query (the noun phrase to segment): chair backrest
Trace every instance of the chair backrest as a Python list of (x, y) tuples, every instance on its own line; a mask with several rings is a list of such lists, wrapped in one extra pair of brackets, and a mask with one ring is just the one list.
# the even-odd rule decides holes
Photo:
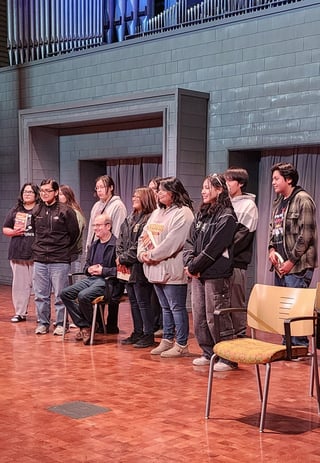
[(317, 287), (315, 302), (315, 309), (319, 311), (320, 311), (320, 282), (317, 283)]
[[(320, 294), (317, 295), (317, 289), (311, 288), (298, 288), (282, 287), (259, 284), (255, 284), (252, 290), (249, 298), (247, 312), (247, 322), (249, 327), (258, 330), (271, 333), (284, 334), (284, 320), (289, 318), (307, 316), (313, 316), (315, 307), (316, 296), (319, 297), (320, 304)], [(312, 320), (310, 321), (302, 321), (296, 322), (291, 325), (291, 332), (293, 336), (308, 336), (314, 334), (314, 324)]]

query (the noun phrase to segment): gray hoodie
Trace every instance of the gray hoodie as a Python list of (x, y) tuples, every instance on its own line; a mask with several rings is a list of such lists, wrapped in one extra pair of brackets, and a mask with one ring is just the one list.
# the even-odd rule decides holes
[[(173, 284), (187, 284), (187, 278), (185, 274), (183, 260), (183, 248), (194, 218), (193, 213), (189, 207), (185, 206), (179, 207), (174, 205), (169, 208), (158, 208), (153, 211), (144, 228), (138, 242), (138, 259), (142, 252), (148, 252), (148, 257), (157, 262), (155, 265), (148, 265), (144, 263), (143, 268), (145, 274), (150, 283)], [(152, 245), (146, 248), (144, 244), (146, 235), (151, 238)]]

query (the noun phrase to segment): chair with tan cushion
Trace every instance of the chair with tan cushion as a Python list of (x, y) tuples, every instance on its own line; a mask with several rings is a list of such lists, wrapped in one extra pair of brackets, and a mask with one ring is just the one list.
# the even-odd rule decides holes
[[(209, 372), (205, 416), (208, 420), (210, 414), (212, 387), (214, 372), (214, 363), (219, 357), (232, 362), (255, 365), (258, 385), (259, 397), (261, 401), (260, 432), (263, 432), (265, 419), (271, 370), (271, 364), (276, 361), (287, 361), (303, 357), (311, 357), (310, 394), (313, 395), (313, 389), (315, 385), (319, 414), (320, 410), (320, 389), (316, 346), (318, 313), (315, 309), (320, 309), (320, 285), (318, 289), (306, 288), (290, 288), (256, 284), (253, 288), (249, 298), (247, 310), (247, 324), (251, 331), (251, 337), (234, 339), (218, 342), (214, 345), (214, 354), (211, 358)], [(262, 333), (277, 334), (285, 336), (286, 345), (257, 339), (258, 332)], [(311, 336), (311, 342), (309, 348), (302, 346), (292, 346), (291, 341), (291, 336)], [(216, 339), (219, 340), (219, 316), (228, 312), (242, 311), (246, 309), (232, 309), (215, 310), (214, 317)], [(259, 365), (266, 365), (264, 388), (262, 388)]]

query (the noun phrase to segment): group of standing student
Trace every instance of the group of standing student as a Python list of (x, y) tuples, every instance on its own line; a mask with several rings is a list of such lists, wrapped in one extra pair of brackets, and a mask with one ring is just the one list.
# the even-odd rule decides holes
[[(191, 283), (191, 300), (195, 336), (202, 351), (201, 357), (193, 359), (194, 366), (209, 365), (215, 343), (213, 310), (230, 307), (245, 307), (247, 268), (252, 259), (254, 235), (257, 227), (258, 213), (254, 196), (246, 192), (248, 173), (244, 168), (231, 167), (223, 174), (208, 175), (203, 181), (200, 208), (194, 215), (191, 198), (180, 180), (175, 177), (157, 178), (146, 187), (136, 188), (132, 198), (132, 211), (127, 217), (127, 211), (119, 196), (114, 196), (114, 181), (106, 174), (97, 179), (95, 188), (98, 199), (91, 212), (87, 241), (86, 279), (80, 284), (67, 287), (67, 278), (71, 262), (79, 254), (84, 221), (81, 209), (68, 189), (60, 188), (54, 180), (48, 179), (41, 183), (40, 189), (31, 183), (25, 184), (21, 190), (17, 206), (10, 211), (5, 221), (3, 232), (12, 238), (9, 248), (9, 258), (13, 273), (13, 301), (16, 312), (12, 322), (25, 321), (32, 287), (32, 267), (38, 322), (36, 334), (48, 333), (50, 321), (50, 296), (52, 287), (55, 294), (56, 326), (54, 334), (64, 334), (62, 329), (64, 303), (75, 324), (80, 328), (76, 338), (88, 344), (92, 319), (91, 300), (103, 293), (105, 276), (126, 275), (126, 286), (131, 308), (133, 330), (130, 336), (122, 340), (121, 344), (132, 344), (135, 348), (153, 347), (149, 354), (170, 358), (188, 354), (189, 323), (186, 302), (188, 279)], [(315, 204), (310, 195), (297, 185), (299, 176), (295, 167), (287, 163), (278, 163), (271, 168), (272, 182), (276, 195), (270, 225), (269, 257), (273, 269), (277, 268), (274, 284), (284, 286), (309, 287), (317, 261), (317, 241)], [(222, 317), (220, 338), (225, 339), (246, 335), (246, 318), (228, 316)], [(118, 285), (108, 308), (107, 333), (119, 333), (118, 318), (119, 299), (124, 285)], [(163, 336), (159, 345), (154, 347), (155, 313), (152, 297), (154, 293), (162, 309)], [(238, 366), (220, 358), (213, 368), (217, 371), (233, 370)], [(292, 343), (308, 345), (308, 338), (294, 338)], [(15, 216), (26, 221), (21, 225)]]

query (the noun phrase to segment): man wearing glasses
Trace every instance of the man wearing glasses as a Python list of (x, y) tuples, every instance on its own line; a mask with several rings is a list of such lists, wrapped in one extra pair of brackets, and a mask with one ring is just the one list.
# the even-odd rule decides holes
[(88, 252), (84, 272), (87, 277), (62, 290), (61, 295), (62, 300), (75, 325), (79, 327), (79, 331), (76, 336), (76, 340), (81, 341), (86, 345), (90, 343), (90, 339), (93, 311), (91, 301), (98, 297), (103, 295), (105, 290), (105, 277), (116, 277), (116, 237), (111, 233), (112, 222), (110, 218), (107, 214), (100, 214), (95, 219), (93, 226), (94, 231), (97, 239), (92, 243)]
[(51, 291), (53, 290), (55, 298), (54, 304), (56, 315), (56, 326), (53, 333), (55, 335), (63, 335), (64, 306), (59, 294), (68, 283), (68, 275), (70, 271), (70, 264), (72, 251), (77, 242), (79, 234), (79, 228), (77, 218), (73, 209), (59, 202), (59, 184), (53, 179), (46, 179), (41, 182), (40, 189), (40, 197), (41, 201), (38, 207), (33, 214), (33, 220), (35, 232), (35, 239), (32, 247), (34, 264), (34, 282), (35, 302), (38, 320), (38, 324), (35, 333), (41, 335), (49, 332), (51, 316)]
[[(113, 179), (108, 175), (102, 175), (97, 178), (95, 184), (95, 190), (98, 201), (93, 206), (90, 215), (90, 219), (86, 243), (86, 248), (87, 252), (96, 235), (93, 225), (97, 216), (106, 213), (112, 219), (112, 232), (115, 237), (118, 238), (120, 233), (120, 228), (122, 224), (127, 216), (127, 212), (126, 207), (119, 196), (115, 194), (114, 190), (115, 186)], [(124, 290), (124, 285), (120, 285), (118, 297), (115, 297), (108, 307), (108, 315), (106, 325), (106, 330), (108, 334), (115, 334), (119, 333), (118, 321), (119, 301)]]

